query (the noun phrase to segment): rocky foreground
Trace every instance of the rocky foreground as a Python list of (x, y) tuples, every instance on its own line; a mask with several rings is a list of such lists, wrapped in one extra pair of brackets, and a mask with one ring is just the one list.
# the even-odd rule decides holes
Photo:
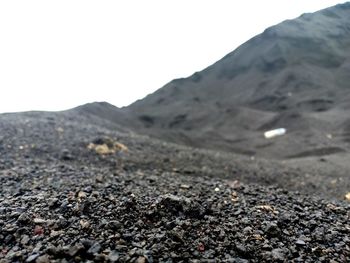
[(0, 127), (0, 262), (77, 262), (81, 261), (114, 262), (332, 262), (350, 262), (350, 203), (319, 198), (277, 188), (241, 183), (242, 176), (231, 173), (236, 161), (221, 163), (225, 159), (202, 153), (192, 149), (159, 142), (127, 132), (123, 128), (92, 118), (67, 113), (34, 113), (1, 115)]

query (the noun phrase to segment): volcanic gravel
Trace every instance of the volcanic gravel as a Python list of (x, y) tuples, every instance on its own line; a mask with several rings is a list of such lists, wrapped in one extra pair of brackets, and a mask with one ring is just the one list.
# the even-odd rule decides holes
[[(92, 118), (77, 115), (72, 112), (56, 113), (32, 113), (0, 115), (0, 262), (114, 262), (328, 262), (350, 262), (350, 204), (339, 201), (331, 201), (273, 187), (242, 183), (239, 176), (214, 177), (212, 171), (219, 168), (222, 174), (226, 171), (223, 164), (215, 162), (215, 158), (187, 148), (161, 142), (120, 130), (124, 128)], [(88, 147), (89, 143), (101, 144), (111, 139), (125, 145), (129, 150), (104, 155)]]

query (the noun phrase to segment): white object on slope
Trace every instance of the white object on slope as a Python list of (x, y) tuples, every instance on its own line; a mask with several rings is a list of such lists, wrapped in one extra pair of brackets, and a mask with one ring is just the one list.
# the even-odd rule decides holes
[(285, 134), (286, 134), (286, 129), (284, 128), (277, 128), (279, 129), (269, 130), (271, 131), (266, 131), (264, 134), (265, 138), (269, 139), (274, 137), (281, 136)]

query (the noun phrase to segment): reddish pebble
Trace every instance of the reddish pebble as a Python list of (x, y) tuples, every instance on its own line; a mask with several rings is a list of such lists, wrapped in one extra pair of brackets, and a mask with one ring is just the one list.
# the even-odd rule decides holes
[(202, 252), (205, 250), (204, 244), (203, 243), (199, 243), (198, 248), (199, 251)]
[(44, 234), (44, 230), (43, 227), (36, 225), (34, 229), (34, 235), (43, 235)]

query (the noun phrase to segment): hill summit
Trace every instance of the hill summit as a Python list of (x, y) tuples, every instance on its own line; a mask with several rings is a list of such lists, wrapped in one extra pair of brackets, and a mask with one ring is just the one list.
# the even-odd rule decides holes
[[(288, 20), (267, 29), (262, 33), (254, 37), (209, 67), (187, 78), (175, 79), (155, 92), (125, 108), (119, 109), (104, 104), (84, 106), (89, 112), (119, 123), (141, 133), (165, 140), (197, 147), (234, 152), (247, 155), (269, 158), (290, 158), (327, 155), (346, 152), (349, 147), (350, 137), (350, 101), (350, 3), (345, 3), (310, 14), (304, 14), (294, 20)], [(267, 141), (263, 132), (278, 128), (284, 128), (288, 131), (284, 136)]]
[[(310, 14), (303, 14), (299, 18), (285, 21), (267, 29), (261, 34), (254, 37), (211, 66), (186, 78), (174, 80), (155, 92), (123, 109), (125, 113), (130, 114), (137, 122), (134, 127), (156, 137), (193, 146), (227, 150), (253, 155), (261, 155), (267, 157), (286, 157), (302, 155), (312, 155), (318, 152), (324, 154), (344, 151), (344, 147), (350, 140), (349, 104), (350, 96), (350, 3), (345, 3)], [(287, 135), (273, 141), (266, 141), (262, 135), (265, 130), (283, 127), (287, 129)]]

